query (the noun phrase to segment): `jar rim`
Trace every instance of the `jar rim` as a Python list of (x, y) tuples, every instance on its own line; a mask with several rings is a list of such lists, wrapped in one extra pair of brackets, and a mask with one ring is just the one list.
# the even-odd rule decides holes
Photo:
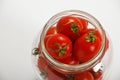
[[(52, 64), (55, 66), (53, 67), (56, 67), (68, 72), (72, 71), (75, 70), (73, 71), (83, 70), (98, 62), (98, 61), (101, 57), (103, 54), (104, 49), (105, 45), (105, 40), (106, 42), (105, 38), (105, 34), (106, 35), (104, 30), (102, 26), (98, 20), (90, 14), (83, 11), (77, 10), (67, 10), (63, 11), (59, 13), (58, 13), (49, 19), (47, 23), (45, 25), (42, 31), (42, 33), (40, 37), (40, 42), (44, 57)], [(99, 51), (97, 52), (99, 53), (90, 60), (81, 64), (76, 65), (72, 65), (66, 64), (59, 62), (56, 60), (50, 55), (49, 54), (46, 49), (44, 45), (45, 30), (47, 29), (49, 22), (50, 24), (52, 19), (53, 20), (56, 16), (61, 15), (66, 15), (67, 13), (71, 14), (75, 13), (73, 14), (78, 14), (82, 16), (83, 17), (84, 17), (89, 20), (93, 20), (90, 22), (95, 22), (96, 24), (95, 23), (96, 26), (94, 27), (98, 27), (102, 32), (101, 31), (102, 39), (102, 45)]]

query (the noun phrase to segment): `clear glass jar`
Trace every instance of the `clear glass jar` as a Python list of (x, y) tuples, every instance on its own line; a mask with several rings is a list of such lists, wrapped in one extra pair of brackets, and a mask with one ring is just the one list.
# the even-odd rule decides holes
[[(35, 70), (40, 80), (75, 80), (75, 75), (79, 73), (82, 73), (89, 70), (92, 74), (92, 75), (96, 76), (96, 79), (92, 79), (95, 80), (108, 80), (110, 72), (110, 71), (112, 60), (113, 55), (112, 54), (112, 47), (110, 39), (108, 35), (103, 28), (99, 21), (94, 17), (88, 13), (78, 10), (68, 10), (59, 13), (55, 15), (46, 23), (44, 27), (37, 36), (33, 43), (32, 58), (32, 62)], [(75, 16), (75, 17), (84, 19), (88, 21), (88, 27), (93, 27), (97, 28), (102, 36), (102, 45), (97, 55), (90, 60), (84, 63), (77, 65), (72, 65), (66, 64), (59, 62), (50, 56), (46, 49), (44, 44), (44, 40), (47, 30), (52, 26), (56, 26), (56, 24), (60, 18), (64, 16), (69, 16), (67, 15)], [(99, 75), (99, 79), (97, 79), (97, 78)], [(79, 80), (81, 80), (80, 78)]]

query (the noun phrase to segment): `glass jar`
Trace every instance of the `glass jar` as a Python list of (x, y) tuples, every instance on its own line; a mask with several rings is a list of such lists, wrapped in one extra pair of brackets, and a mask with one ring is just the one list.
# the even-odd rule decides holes
[[(44, 27), (40, 32), (36, 38), (36, 40), (34, 40), (32, 54), (32, 62), (35, 70), (40, 80), (78, 80), (75, 78), (77, 74), (81, 74), (87, 71), (89, 71), (94, 77), (94, 79), (89, 79), (92, 80), (108, 80), (110, 72), (110, 71), (112, 60), (113, 55), (112, 54), (112, 47), (110, 39), (108, 35), (103, 28), (99, 21), (94, 17), (88, 13), (78, 10), (67, 10), (62, 12), (61, 12), (55, 15), (46, 23)], [(102, 45), (99, 51), (96, 56), (95, 56), (90, 60), (84, 63), (76, 65), (71, 65), (62, 63), (54, 59), (47, 51), (44, 44), (44, 40), (47, 30), (52, 26), (56, 26), (57, 22), (64, 16), (68, 16), (68, 15), (87, 20), (88, 24), (88, 27), (94, 27), (99, 31), (102, 36)], [(81, 80), (83, 80), (81, 76), (81, 79), (80, 78), (78, 79)]]

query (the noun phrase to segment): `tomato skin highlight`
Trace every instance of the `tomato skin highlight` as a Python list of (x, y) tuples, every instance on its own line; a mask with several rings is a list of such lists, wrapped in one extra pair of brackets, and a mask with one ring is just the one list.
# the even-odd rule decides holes
[(75, 75), (75, 79), (73, 80), (94, 80), (94, 78), (92, 74), (88, 71), (84, 71), (86, 72), (82, 72)]
[[(67, 16), (63, 17), (59, 20), (57, 24), (57, 28), (56, 28), (58, 33), (59, 33), (63, 34), (67, 36), (73, 41), (77, 39), (81, 34), (81, 31), (85, 29), (84, 28), (82, 22), (82, 21), (75, 17), (71, 16)], [(86, 30), (86, 25), (85, 28)]]
[[(95, 33), (93, 35), (90, 29), (90, 32), (89, 30), (82, 35), (84, 36), (82, 36), (76, 40), (75, 44), (74, 45), (73, 56), (74, 54), (75, 59), (81, 62), (81, 63), (86, 62), (93, 58), (98, 52), (101, 46), (101, 39), (99, 38), (100, 36)], [(89, 36), (89, 32), (90, 34), (92, 36)], [(88, 40), (86, 38), (87, 36)], [(90, 38), (91, 41), (89, 41)], [(93, 31), (94, 33), (94, 30)]]
[(84, 19), (80, 18), (78, 18), (82, 24), (83, 26), (83, 30), (81, 31), (87, 30), (88, 26), (87, 28), (88, 24), (88, 21)]
[(72, 53), (72, 43), (70, 39), (64, 35), (62, 34), (56, 34), (52, 35), (47, 41), (46, 44), (46, 49), (50, 55), (54, 58), (58, 60), (64, 59), (70, 57)]

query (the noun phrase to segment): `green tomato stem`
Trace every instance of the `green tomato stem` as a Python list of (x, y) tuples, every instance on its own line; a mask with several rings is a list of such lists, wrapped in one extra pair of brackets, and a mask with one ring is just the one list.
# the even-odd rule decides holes
[(84, 38), (90, 42), (92, 42), (92, 43), (96, 40), (95, 31), (91, 32), (89, 32), (87, 36)]
[(63, 47), (58, 43), (57, 43), (53, 45), (58, 47), (58, 49), (56, 50), (51, 49), (55, 52), (57, 52), (59, 57), (61, 57), (66, 54), (66, 50), (69, 45), (68, 43), (67, 45)]
[(71, 31), (74, 33), (78, 33), (78, 31), (79, 27), (77, 26), (76, 25), (74, 22), (71, 22)]

